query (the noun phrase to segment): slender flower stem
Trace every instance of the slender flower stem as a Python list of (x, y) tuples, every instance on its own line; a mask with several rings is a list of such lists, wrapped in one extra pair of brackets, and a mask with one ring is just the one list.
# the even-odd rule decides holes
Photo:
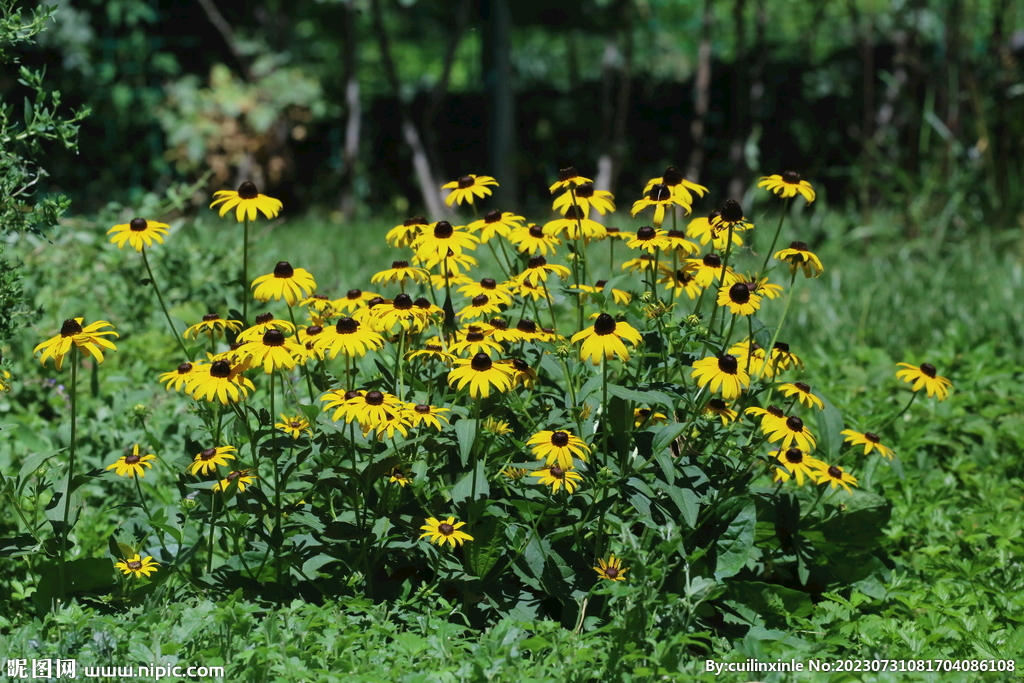
[(216, 505), (219, 495), (217, 492), (212, 492), (208, 549), (207, 566), (206, 570), (207, 574), (211, 573), (212, 569), (213, 556), (214, 552), (214, 540), (216, 509)]
[(193, 358), (184, 344), (182, 337), (177, 332), (172, 322), (153, 273), (144, 246), (141, 251), (143, 259), (150, 281), (157, 295), (158, 301), (167, 321), (173, 336), (174, 336), (182, 350), (186, 358), (191, 362)]
[[(765, 371), (770, 363), (775, 344), (778, 339), (792, 301), (795, 281), (796, 277), (796, 270), (794, 269), (791, 275), (791, 280), (789, 290), (787, 297), (786, 304), (769, 346), (765, 351), (765, 358), (758, 374), (757, 381), (761, 380)], [(752, 348), (748, 350), (752, 353)]]
[(403, 394), (404, 366), (402, 362), (403, 355), (405, 351), (406, 334), (407, 330), (403, 327), (399, 335), (399, 342), (395, 360), (395, 369), (394, 373), (395, 383), (395, 395), (402, 400)]
[(881, 427), (877, 428), (880, 433), (882, 431), (894, 422), (907, 412), (916, 399), (918, 392), (914, 391), (911, 395), (910, 401), (901, 410), (886, 421)]
[(767, 267), (768, 262), (774, 250), (785, 218), (788, 212), (789, 205), (792, 198), (787, 198), (785, 202), (779, 222), (769, 250), (766, 252), (764, 261), (758, 275), (758, 278), (763, 274)]
[(69, 531), (68, 523), (73, 475), (75, 469), (76, 453), (77, 421), (77, 369), (78, 363), (76, 347), (72, 347), (71, 382), (70, 402), (71, 414), (71, 427), (67, 483), (64, 495), (64, 507), (61, 531), (61, 545), (59, 569), (60, 583), (60, 597), (62, 604), (66, 598), (66, 566), (67, 542)]
[[(608, 360), (606, 356), (602, 361), (602, 443), (601, 454), (606, 464), (610, 459), (608, 452), (608, 436), (610, 429), (609, 419), (608, 386)], [(595, 463), (595, 471), (598, 469), (596, 461)]]
[(247, 312), (248, 308), (249, 294), (248, 261), (249, 221), (247, 214), (244, 220), (243, 245), (243, 265), (242, 280), (243, 326), (248, 326)]
[[(557, 324), (554, 311), (553, 302), (549, 291), (546, 285), (546, 281), (542, 281), (542, 284), (544, 291), (546, 299), (549, 305), (549, 309), (552, 321), (552, 327), (553, 331), (557, 334)], [(581, 330), (582, 328), (582, 321), (581, 323)]]
[[(719, 278), (719, 288), (724, 286), (728, 270), (728, 264), (733, 244), (732, 241), (734, 223), (730, 222), (728, 230), (726, 250), (722, 262), (721, 272)], [(714, 325), (718, 310), (720, 307), (716, 305), (713, 311), (710, 323), (708, 328), (710, 333)]]
[[(314, 392), (310, 373), (305, 363), (300, 364), (300, 373), (304, 376), (306, 383), (310, 402), (314, 402)], [(298, 333), (298, 328), (293, 307), (289, 305), (288, 308), (291, 321), (296, 331), (296, 337)]]

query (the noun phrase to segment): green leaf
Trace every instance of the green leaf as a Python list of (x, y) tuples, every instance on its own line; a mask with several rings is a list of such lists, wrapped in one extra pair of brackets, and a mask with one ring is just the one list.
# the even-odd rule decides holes
[(773, 333), (773, 328), (769, 328), (755, 316), (751, 320), (751, 324), (755, 342), (764, 349), (767, 349), (771, 346)]
[(663, 406), (670, 407), (674, 406), (674, 401), (669, 395), (659, 391), (646, 391), (631, 389), (617, 385), (609, 384), (608, 389), (609, 394), (622, 399), (644, 404), (659, 404)]
[(752, 500), (747, 503), (730, 523), (727, 529), (717, 541), (717, 560), (715, 578), (719, 580), (732, 576), (739, 572), (746, 563), (754, 543), (756, 522), (756, 507)]
[(842, 433), (844, 426), (843, 417), (839, 410), (832, 405), (825, 396), (815, 389), (812, 393), (823, 401), (824, 409), (817, 414), (818, 438), (819, 447), (828, 455), (833, 458), (838, 457), (843, 441)]
[(451, 490), (452, 499), (453, 503), (457, 504), (468, 499), (474, 500), (482, 497), (485, 498), (490, 495), (490, 489), (483, 461), (478, 461), (475, 469), (464, 476)]
[(18, 479), (19, 483), (17, 488), (19, 495), (34, 472), (46, 461), (50, 458), (62, 452), (67, 449), (61, 449), (42, 453), (38, 453), (30, 455), (26, 458), (19, 472)]
[(780, 585), (754, 581), (729, 581), (722, 597), (727, 600), (732, 600), (747, 606), (766, 618), (767, 623), (781, 626), (785, 626), (785, 620), (771, 617), (786, 614), (799, 617), (808, 617), (813, 609), (813, 602), (809, 593), (784, 587)]
[[(110, 559), (100, 558), (84, 558), (68, 562), (65, 567), (66, 592), (68, 596), (75, 594), (104, 592), (116, 584), (115, 571)], [(32, 598), (38, 614), (42, 616), (51, 610), (52, 602), (60, 597), (60, 572), (57, 563), (51, 563), (40, 567), (37, 589)]]
[(503, 533), (498, 533), (498, 520), (491, 518), (487, 518), (481, 522), (478, 522), (471, 531), (474, 540), (464, 545), (468, 568), (473, 575), (483, 579), (495, 565), (504, 551)]
[(655, 485), (661, 490), (666, 493), (676, 506), (682, 516), (683, 521), (692, 529), (696, 526), (697, 521), (700, 509), (700, 499), (694, 491), (665, 483), (665, 482), (655, 479)]
[(455, 430), (459, 446), (459, 450), (461, 463), (465, 466), (468, 462), (475, 441), (477, 430), (477, 420), (468, 418), (464, 418), (455, 423)]

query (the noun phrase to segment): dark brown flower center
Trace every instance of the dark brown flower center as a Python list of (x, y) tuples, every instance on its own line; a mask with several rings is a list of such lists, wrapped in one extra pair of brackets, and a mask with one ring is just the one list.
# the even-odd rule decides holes
[(595, 289), (602, 290), (603, 290), (606, 284), (607, 284), (607, 280), (602, 280), (595, 281)]
[(529, 269), (542, 268), (547, 265), (546, 257), (539, 255), (529, 258), (528, 265)]
[(536, 323), (531, 319), (527, 318), (523, 318), (517, 325), (516, 329), (521, 332), (532, 334), (536, 333), (537, 329)]
[(569, 444), (569, 434), (560, 430), (558, 431), (554, 431), (551, 436), (551, 444), (556, 447), (563, 448)]
[(132, 560), (127, 562), (127, 565), (130, 570), (139, 570), (142, 566), (142, 562), (137, 560)]
[(620, 228), (618, 227), (606, 227), (606, 232), (610, 234), (616, 234), (620, 232)]
[(365, 402), (369, 405), (378, 406), (383, 405), (384, 401), (384, 394), (379, 391), (374, 390), (369, 392), (365, 396)]
[(714, 398), (709, 401), (709, 406), (713, 411), (723, 412), (728, 409), (724, 399)]
[(205, 314), (202, 318), (202, 321), (207, 322), (215, 321), (220, 319), (220, 316), (216, 313)]
[(277, 329), (271, 329), (264, 333), (263, 338), (263, 344), (266, 346), (283, 346), (285, 341), (285, 337), (282, 331)]
[(880, 438), (877, 434), (869, 432), (865, 432), (864, 435), (865, 439), (872, 443), (877, 444), (880, 442)]
[(558, 177), (559, 182), (565, 182), (573, 179), (578, 177), (578, 174), (575, 168), (570, 166), (566, 168), (559, 170)]
[(130, 465), (137, 464), (141, 460), (142, 456), (134, 453), (125, 456), (125, 463)]
[(795, 416), (791, 416), (786, 419), (786, 423), (787, 428), (793, 432), (802, 432), (804, 428), (804, 424), (801, 418)]
[(228, 378), (231, 374), (231, 365), (229, 361), (225, 360), (218, 360), (211, 364), (210, 369), (210, 376), (218, 378)]
[(578, 198), (584, 198), (588, 199), (594, 196), (595, 192), (594, 184), (590, 182), (579, 184), (575, 189), (575, 193)]
[(479, 283), (482, 288), (487, 289), (495, 289), (497, 285), (496, 281), (492, 278), (482, 278)]
[(493, 364), (489, 356), (484, 353), (478, 353), (473, 358), (471, 362), (471, 367), (474, 371), (481, 372), (485, 372), (491, 369)]
[(797, 382), (793, 384), (798, 390), (804, 393), (811, 393), (811, 388), (808, 384), (801, 382)]
[(564, 218), (570, 220), (580, 220), (586, 218), (586, 213), (579, 205), (570, 205), (566, 210), (564, 214)]
[(639, 228), (637, 232), (637, 238), (644, 241), (653, 239), (657, 236), (657, 231), (654, 227), (648, 226), (644, 226)]
[(270, 322), (274, 319), (272, 313), (268, 312), (266, 313), (260, 314), (255, 318), (256, 324), (265, 324)]
[(233, 482), (240, 478), (244, 473), (241, 471), (231, 471), (226, 478), (229, 482)]
[(473, 343), (478, 343), (484, 340), (485, 336), (482, 332), (469, 332), (466, 337), (466, 341)]
[(518, 358), (512, 358), (511, 361), (513, 367), (519, 372), (526, 372), (530, 370), (528, 363), (522, 359)]
[(313, 325), (306, 328), (306, 335), (311, 336), (319, 335), (323, 331), (323, 327), (319, 325)]
[(424, 216), (419, 215), (405, 219), (403, 226), (408, 227), (423, 225), (428, 225), (428, 223)]
[(671, 199), (671, 191), (668, 186), (662, 183), (659, 183), (652, 186), (651, 190), (648, 193), (647, 198), (652, 201), (665, 201)]
[(449, 536), (453, 534), (454, 530), (454, 526), (445, 522), (443, 522), (438, 525), (438, 532), (445, 536)]
[(385, 298), (378, 296), (367, 301), (367, 307), (372, 309), (374, 307), (385, 303)]
[(721, 211), (716, 209), (711, 212), (708, 216), (709, 223), (713, 223), (717, 218), (721, 217)]
[(489, 323), (493, 328), (500, 330), (507, 330), (507, 322), (500, 318), (492, 318)]
[(350, 289), (346, 295), (347, 299), (352, 300), (356, 300), (362, 297), (362, 291), (359, 289)]
[(785, 414), (783, 410), (779, 407), (774, 405), (769, 405), (766, 410), (770, 414), (774, 417), (778, 418), (782, 418)]
[(784, 456), (787, 461), (792, 464), (800, 464), (803, 460), (803, 455), (802, 451), (798, 448), (788, 448), (785, 453)]
[(786, 171), (782, 173), (782, 178), (785, 183), (790, 184), (799, 184), (801, 179), (800, 174), (794, 171)]
[(681, 239), (685, 238), (685, 231), (677, 230), (669, 230), (666, 234), (667, 237), (675, 239)]
[(355, 390), (347, 390), (344, 395), (345, 400), (349, 400), (360, 396), (359, 391)]
[(924, 363), (920, 365), (920, 371), (924, 374), (930, 378), (936, 378), (937, 371), (934, 365), (928, 363)]
[(471, 301), (472, 305), (476, 307), (480, 307), (484, 306), (489, 302), (489, 298), (486, 294), (481, 294), (474, 297)]
[(595, 334), (603, 336), (614, 333), (616, 327), (616, 323), (613, 317), (606, 313), (601, 313), (595, 321), (594, 326)]
[(620, 571), (616, 567), (612, 566), (607, 566), (605, 569), (605, 573), (609, 578), (614, 579), (618, 577)]
[(718, 366), (720, 371), (727, 374), (733, 375), (737, 374), (738, 368), (738, 361), (734, 356), (727, 354), (718, 358)]
[(302, 426), (300, 422), (296, 421), (290, 421), (288, 424), (290, 428), (294, 429), (298, 429)]
[(679, 168), (674, 165), (667, 167), (662, 177), (662, 183), (669, 186), (677, 185), (682, 182), (684, 178), (683, 174)]
[(251, 199), (256, 199), (258, 196), (258, 191), (253, 182), (246, 181), (241, 183), (237, 191), (238, 196), (242, 199), (246, 200)]
[(466, 189), (472, 187), (474, 184), (474, 178), (470, 176), (463, 176), (458, 179), (458, 189)]
[(740, 205), (736, 200), (728, 199), (723, 204), (721, 211), (721, 220), (728, 222), (735, 222), (742, 221), (744, 217), (743, 211)]
[(350, 317), (343, 317), (337, 321), (335, 328), (337, 333), (342, 334), (350, 334), (355, 333), (358, 329), (359, 323)]
[(808, 246), (806, 242), (800, 241), (795, 241), (791, 243), (789, 248), (794, 250), (801, 251), (808, 251)]
[(428, 404), (417, 404), (414, 408), (414, 412), (421, 414), (429, 414), (431, 411), (431, 406)]
[(393, 261), (391, 268), (394, 269), (403, 269), (409, 267), (409, 262), (403, 260), (401, 261)]
[(714, 253), (709, 253), (703, 257), (702, 261), (704, 266), (710, 268), (720, 268), (722, 265), (721, 257)]
[(551, 465), (548, 469), (550, 476), (557, 479), (564, 479), (565, 474), (564, 470), (557, 465)]
[(294, 269), (287, 261), (280, 261), (275, 267), (273, 273), (276, 279), (277, 278), (285, 279), (290, 278), (294, 275)]
[(790, 353), (790, 347), (788, 343), (782, 342), (775, 342), (773, 349), (782, 353)]
[(200, 452), (199, 456), (202, 461), (208, 461), (214, 458), (217, 453), (216, 448), (207, 448)]
[(485, 223), (491, 224), (500, 221), (502, 217), (502, 212), (498, 210), (491, 210), (485, 214), (484, 219)]
[(134, 232), (141, 232), (146, 230), (148, 224), (146, 219), (136, 217), (131, 220), (129, 224), (130, 230)]
[(529, 235), (534, 238), (539, 238), (544, 235), (542, 227), (538, 225), (534, 224), (529, 227)]
[(447, 239), (453, 236), (454, 230), (453, 226), (447, 221), (442, 220), (437, 222), (435, 225), (433, 233), (435, 238), (442, 239)]
[(828, 473), (831, 478), (838, 479), (842, 479), (842, 471), (839, 467), (835, 466), (830, 466), (828, 469)]
[(440, 345), (430, 344), (426, 344), (424, 348), (429, 351), (435, 352), (439, 352), (443, 351), (443, 347)]
[(74, 319), (66, 319), (63, 323), (60, 331), (61, 337), (68, 337), (77, 335), (82, 333), (83, 329), (80, 323)]
[(686, 269), (680, 269), (676, 271), (675, 277), (681, 284), (686, 285), (690, 283), (694, 279), (693, 275), (690, 270)]
[(418, 297), (413, 303), (414, 306), (421, 309), (429, 309), (432, 305), (430, 301), (424, 297)]
[(745, 283), (737, 283), (732, 286), (729, 291), (729, 296), (732, 302), (739, 304), (745, 304), (749, 302), (751, 294), (750, 291)]
[(193, 368), (193, 364), (189, 362), (185, 362), (178, 365), (177, 372), (180, 374), (186, 374), (190, 372)]
[(410, 295), (402, 292), (401, 294), (397, 295), (393, 301), (394, 308), (400, 310), (410, 310), (413, 306), (413, 301)]
[(645, 419), (652, 413), (651, 409), (647, 408), (641, 408), (637, 411), (639, 417)]

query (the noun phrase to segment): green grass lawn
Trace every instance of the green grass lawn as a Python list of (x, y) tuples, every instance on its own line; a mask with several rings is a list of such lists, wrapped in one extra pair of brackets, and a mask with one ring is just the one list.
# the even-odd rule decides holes
[[(956, 386), (949, 401), (919, 400), (897, 421), (887, 442), (899, 455), (892, 467), (880, 459), (858, 474), (861, 488), (891, 501), (891, 516), (867, 569), (859, 566), (844, 589), (800, 599), (807, 608), (795, 609), (767, 592), (757, 613), (737, 612), (713, 634), (665, 629), (654, 619), (637, 632), (629, 615), (640, 609), (669, 612), (673, 608), (621, 583), (609, 594), (624, 605), (620, 620), (587, 621), (577, 634), (550, 621), (505, 618), (480, 635), (467, 626), (458, 604), (427, 588), (381, 605), (360, 598), (273, 608), (232, 595), (155, 591), (138, 606), (118, 614), (99, 602), (72, 606), (58, 615), (35, 616), (26, 559), (0, 559), (0, 658), (78, 658), (79, 665), (163, 662), (227, 667), (226, 681), (646, 681), (650, 680), (787, 681), (1020, 680), (1024, 664), (1024, 359), (1024, 309), (1021, 305), (1023, 251), (1020, 231), (962, 235), (942, 242), (903, 241), (892, 227), (863, 228), (842, 237), (843, 217), (833, 214), (822, 223), (823, 243), (814, 247), (827, 268), (820, 280), (797, 283), (786, 339), (814, 370), (810, 381), (861, 431), (872, 417), (890, 414), (906, 402), (908, 394), (893, 377), (897, 361), (934, 363)], [(0, 473), (17, 472), (30, 453), (54, 450), (67, 441), (67, 424), (51, 418), (65, 400), (30, 355), (56, 320), (75, 314), (83, 304), (114, 316), (125, 341), (98, 376), (83, 378), (95, 412), (86, 436), (98, 449), (109, 433), (128, 433), (133, 405), (142, 404), (157, 416), (171, 404), (154, 377), (177, 362), (136, 254), (108, 247), (102, 224), (65, 228), (51, 243), (25, 238), (11, 247), (26, 263), (26, 284), (44, 315), (4, 353), (15, 361), (23, 387), (0, 399), (0, 422), (19, 426), (0, 435)], [(391, 221), (342, 225), (318, 216), (255, 225), (250, 277), (268, 272), (283, 258), (316, 274), (321, 291), (338, 296), (390, 265), (393, 256), (382, 238)], [(153, 261), (174, 318), (191, 321), (206, 312), (203, 301), (222, 295), (223, 270), (239, 261), (241, 227), (207, 218), (173, 225), (174, 250), (155, 250)], [(739, 662), (749, 659), (774, 660), (1017, 660), (1017, 671), (932, 673), (706, 674), (704, 661)], [(83, 543), (104, 544), (123, 516), (117, 508), (99, 508), (84, 518)], [(4, 514), (0, 536), (13, 536), (17, 521)], [(891, 216), (877, 215), (875, 226), (891, 226)], [(193, 415), (158, 417), (194, 422)]]

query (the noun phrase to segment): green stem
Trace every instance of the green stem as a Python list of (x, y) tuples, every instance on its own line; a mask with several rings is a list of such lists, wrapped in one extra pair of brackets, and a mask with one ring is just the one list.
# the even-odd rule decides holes
[[(300, 365), (300, 372), (304, 377), (306, 382), (310, 403), (314, 403), (314, 395), (311, 377), (307, 367), (305, 363)], [(296, 331), (296, 336), (298, 333), (298, 328), (293, 308), (289, 304), (288, 308), (291, 321)]]
[(879, 432), (881, 432), (907, 412), (916, 399), (918, 392), (914, 391), (911, 395), (910, 401), (897, 413), (886, 421), (881, 427), (877, 428)]
[(395, 395), (402, 400), (403, 394), (404, 366), (402, 362), (407, 332), (404, 326), (399, 335), (399, 342), (395, 362), (395, 369), (394, 373), (395, 381)]
[[(609, 417), (608, 390), (608, 360), (606, 356), (602, 361), (602, 443), (601, 454), (606, 464), (610, 459), (608, 451), (608, 435), (610, 430)], [(597, 469), (597, 464), (595, 461), (595, 472)], [(581, 439), (583, 434), (580, 434)]]
[[(728, 264), (733, 244), (732, 241), (734, 223), (730, 222), (728, 230), (726, 250), (722, 262), (721, 272), (719, 278), (719, 288), (724, 286), (728, 268)], [(719, 307), (716, 305), (713, 311), (710, 323), (708, 328), (710, 333), (712, 331)]]
[(71, 406), (71, 430), (69, 450), (69, 460), (67, 482), (64, 494), (64, 507), (62, 525), (61, 547), (59, 568), (60, 582), (60, 592), (61, 604), (66, 600), (66, 566), (67, 542), (69, 531), (68, 523), (70, 508), (70, 501), (72, 493), (72, 483), (76, 457), (77, 417), (77, 369), (78, 363), (77, 354), (73, 351), (78, 347), (72, 347), (71, 384), (70, 398)]
[(774, 251), (777, 240), (781, 232), (781, 228), (788, 211), (789, 204), (792, 198), (787, 198), (774, 236), (769, 250), (766, 252), (764, 261), (760, 271), (759, 270), (758, 279), (765, 272), (769, 259)]
[(191, 362), (193, 358), (185, 346), (182, 337), (177, 332), (172, 322), (153, 273), (144, 246), (141, 252), (146, 269), (151, 283), (157, 295), (158, 301), (167, 321), (173, 335), (181, 348), (187, 359)]
[(206, 571), (209, 575), (212, 571), (212, 567), (214, 548), (214, 538), (216, 511), (216, 505), (219, 495), (217, 492), (212, 492), (210, 519), (209, 539), (208, 544), (208, 554)]
[(243, 245), (243, 262), (242, 283), (243, 295), (242, 293), (243, 313), (242, 320), (243, 326), (248, 326), (247, 312), (248, 308), (249, 294), (248, 263), (249, 220), (247, 215), (244, 220)]
[(773, 351), (788, 313), (792, 300), (797, 270), (793, 269), (789, 290), (785, 307), (780, 320), (776, 328), (769, 347), (765, 351), (765, 358), (757, 378), (760, 382), (771, 360)]

